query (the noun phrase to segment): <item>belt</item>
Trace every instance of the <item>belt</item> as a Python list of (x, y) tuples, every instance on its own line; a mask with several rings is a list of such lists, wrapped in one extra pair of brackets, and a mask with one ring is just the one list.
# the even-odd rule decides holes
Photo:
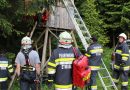
[(33, 67), (22, 67), (22, 70), (25, 71), (34, 71), (37, 70)]

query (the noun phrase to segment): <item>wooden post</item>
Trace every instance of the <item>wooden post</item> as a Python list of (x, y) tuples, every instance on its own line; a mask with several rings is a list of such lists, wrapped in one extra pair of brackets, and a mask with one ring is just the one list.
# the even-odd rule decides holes
[(73, 41), (76, 48), (78, 48), (77, 42), (74, 34), (74, 31), (71, 31)]
[(49, 37), (49, 56), (51, 56), (51, 51), (52, 53), (51, 46), (51, 37)]
[(48, 35), (48, 28), (46, 28), (45, 34), (44, 43), (42, 55), (42, 61), (41, 65), (44, 65), (46, 58), (46, 53), (47, 47)]
[(36, 43), (35, 47), (37, 52), (38, 52), (38, 48)]

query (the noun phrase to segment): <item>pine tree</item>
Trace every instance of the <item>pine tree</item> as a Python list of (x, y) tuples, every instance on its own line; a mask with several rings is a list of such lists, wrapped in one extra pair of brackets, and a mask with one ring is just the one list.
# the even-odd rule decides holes
[(118, 33), (124, 32), (128, 32), (129, 28), (129, 22), (130, 16), (129, 18), (130, 3), (129, 5), (130, 1), (128, 0), (96, 0), (98, 10), (100, 11), (100, 17), (104, 20), (102, 21), (106, 24), (103, 25), (104, 29), (106, 29), (112, 40), (111, 41), (113, 42), (113, 46), (115, 45), (115, 41), (116, 37), (120, 34)]
[(96, 11), (96, 6), (94, 2), (96, 0), (83, 0), (82, 2), (80, 1), (76, 1), (79, 2), (75, 4), (78, 6), (79, 11), (85, 22), (91, 34), (91, 35), (95, 35), (95, 36), (99, 37), (99, 42), (103, 44), (104, 45), (109, 42), (108, 37), (107, 37), (105, 29), (102, 28), (103, 23), (102, 19), (99, 18), (99, 14), (97, 10)]

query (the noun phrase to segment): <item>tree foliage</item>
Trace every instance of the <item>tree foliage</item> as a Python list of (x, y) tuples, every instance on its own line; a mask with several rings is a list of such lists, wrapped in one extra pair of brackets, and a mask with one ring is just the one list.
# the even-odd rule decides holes
[[(20, 48), (19, 42), (21, 38), (21, 37), (25, 36), (27, 32), (31, 29), (34, 23), (32, 17), (31, 19), (26, 17), (28, 15), (25, 13), (29, 13), (25, 10), (25, 8), (27, 9), (27, 7), (25, 5), (25, 4), (24, 0), (0, 0), (0, 38), (1, 36), (0, 40), (1, 42), (0, 46), (0, 50), (2, 48), (12, 51), (13, 51), (17, 50), (18, 46), (18, 44)], [(34, 14), (36, 9), (31, 10), (33, 11), (30, 10), (28, 11), (34, 12)], [(30, 16), (32, 14), (29, 12)], [(29, 8), (28, 9), (30, 8), (32, 7), (28, 7)], [(9, 45), (11, 44), (12, 46)]]
[(102, 20), (102, 19), (99, 18), (99, 14), (97, 10), (96, 11), (96, 6), (94, 2), (96, 0), (83, 0), (82, 2), (79, 0), (80, 1), (77, 0), (76, 3), (77, 6), (81, 15), (83, 18), (91, 34), (91, 35), (95, 35), (96, 36), (99, 38), (99, 42), (103, 44), (101, 45), (104, 45), (108, 43), (109, 41), (108, 36), (106, 34), (106, 30), (101, 26), (104, 24)]
[[(113, 34), (113, 40), (114, 40), (115, 40), (118, 34), (122, 32), (128, 33), (129, 32), (130, 32), (129, 28), (130, 26), (130, 1), (128, 0), (96, 0), (97, 7), (100, 12), (100, 18), (102, 18), (104, 23), (106, 23), (102, 26), (108, 31), (108, 34)], [(113, 41), (113, 44), (114, 42), (116, 41)]]

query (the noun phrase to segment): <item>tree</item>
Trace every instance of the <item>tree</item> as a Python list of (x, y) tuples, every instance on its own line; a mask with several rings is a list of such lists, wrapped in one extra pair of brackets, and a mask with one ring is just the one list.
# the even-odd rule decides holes
[(129, 25), (129, 13), (128, 13), (130, 9), (130, 3), (129, 5), (130, 1), (128, 0), (96, 0), (98, 10), (100, 11), (100, 17), (103, 18), (103, 22), (106, 23), (102, 26), (109, 32), (106, 34), (109, 34), (112, 42), (109, 43), (113, 43), (113, 46), (115, 46), (115, 41), (116, 37), (120, 34), (119, 33), (123, 32), (127, 32)]
[(95, 35), (95, 36), (99, 37), (99, 42), (103, 44), (101, 45), (105, 45), (109, 42), (108, 37), (106, 34), (106, 30), (102, 28), (103, 23), (102, 19), (99, 18), (99, 14), (97, 10), (96, 11), (96, 6), (94, 2), (96, 0), (83, 0), (82, 2), (79, 0), (80, 1), (77, 0), (76, 3), (77, 6), (81, 15), (85, 22), (91, 34), (91, 35)]
[[(13, 53), (15, 49), (17, 52), (20, 47), (20, 43), (21, 37), (25, 36), (27, 32), (31, 29), (34, 23), (32, 18), (28, 19), (26, 18), (28, 12), (28, 15), (31, 16), (31, 14), (37, 12), (34, 10), (39, 10), (35, 8), (38, 8), (39, 7), (37, 3), (38, 2), (31, 2), (28, 4), (28, 8), (26, 8), (25, 3), (23, 0), (0, 0), (0, 38), (1, 36), (0, 40), (1, 44), (0, 43), (0, 48), (4, 48), (8, 50), (9, 51), (13, 51)], [(29, 9), (27, 13), (26, 11), (25, 8), (28, 9)], [(33, 4), (32, 6), (30, 5)], [(38, 6), (36, 7), (33, 6)], [(32, 9), (33, 7), (34, 9)]]

